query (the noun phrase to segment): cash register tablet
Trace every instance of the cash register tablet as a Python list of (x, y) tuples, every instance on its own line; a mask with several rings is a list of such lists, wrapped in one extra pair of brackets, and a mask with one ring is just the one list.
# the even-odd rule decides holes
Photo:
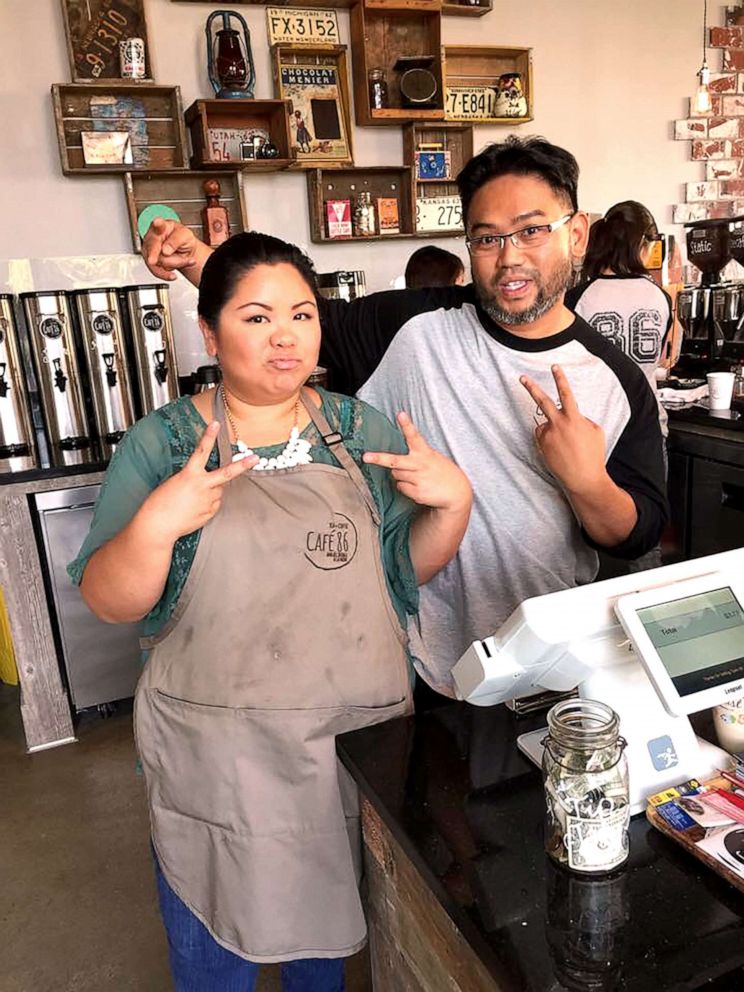
[(615, 611), (644, 666), (666, 710), (673, 716), (683, 716), (729, 701), (744, 697), (744, 579), (725, 572), (715, 572), (704, 576), (618, 597)]

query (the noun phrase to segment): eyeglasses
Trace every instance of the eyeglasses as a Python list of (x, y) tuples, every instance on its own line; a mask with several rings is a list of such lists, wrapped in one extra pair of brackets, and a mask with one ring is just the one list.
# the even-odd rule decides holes
[(552, 232), (560, 228), (574, 216), (575, 212), (563, 216), (551, 224), (532, 225), (514, 232), (501, 235), (489, 234), (472, 238), (466, 238), (466, 243), (471, 254), (476, 255), (490, 254), (502, 251), (508, 238), (516, 248), (527, 249), (537, 248), (547, 243)]

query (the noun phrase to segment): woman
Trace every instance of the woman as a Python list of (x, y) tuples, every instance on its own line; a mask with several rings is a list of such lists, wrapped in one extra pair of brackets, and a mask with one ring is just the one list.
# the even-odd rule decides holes
[[(566, 304), (598, 331), (608, 338), (637, 363), (646, 376), (653, 391), (657, 395), (656, 372), (673, 322), (671, 298), (649, 276), (647, 266), (654, 245), (660, 237), (653, 217), (646, 207), (635, 201), (623, 201), (610, 208), (604, 216), (591, 226), (587, 251), (582, 268), (582, 282), (566, 295)], [(638, 571), (662, 565), (660, 546), (630, 564), (630, 571)], [(659, 419), (663, 438), (668, 434), (667, 415), (659, 400)]]
[(260, 962), (282, 962), (286, 988), (332, 992), (343, 988), (343, 958), (364, 945), (365, 927), (356, 884), (354, 791), (335, 758), (334, 735), (410, 712), (410, 677), (402, 623), (416, 608), (416, 583), (425, 582), (452, 557), (466, 528), (472, 494), (466, 478), (452, 462), (431, 450), (405, 415), (398, 416), (404, 438), (379, 414), (358, 400), (302, 387), (317, 362), (320, 338), (313, 265), (297, 248), (263, 234), (238, 234), (214, 251), (201, 276), (198, 310), (207, 351), (222, 365), (223, 386), (150, 413), (129, 432), (112, 461), (89, 536), (71, 569), (89, 606), (103, 619), (119, 623), (144, 617), (150, 654), (135, 696), (135, 734), (147, 785), (160, 898), (177, 990), (251, 990)]

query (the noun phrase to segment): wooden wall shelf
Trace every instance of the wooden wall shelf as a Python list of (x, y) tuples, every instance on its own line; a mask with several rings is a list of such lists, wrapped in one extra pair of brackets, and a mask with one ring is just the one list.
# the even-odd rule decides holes
[[(359, 2), (350, 10), (352, 65), (356, 122), (359, 126), (382, 125), (397, 125), (411, 121), (444, 119), (444, 92), (441, 59), (441, 16), (439, 7), (430, 9), (390, 6), (368, 7)], [(433, 104), (424, 108), (411, 108), (403, 105), (399, 84), (399, 73), (393, 69), (398, 58), (408, 56), (433, 56), (431, 69), (437, 81), (437, 93)], [(388, 86), (389, 106), (384, 109), (374, 109), (370, 106), (369, 85), (369, 71), (374, 68), (384, 69)]]
[[(271, 47), (275, 96), (287, 102), (290, 127), (290, 151), (295, 168), (336, 168), (353, 166), (353, 149), (347, 57), (347, 47), (343, 45), (298, 45), (278, 44)], [(296, 113), (304, 121), (311, 137), (309, 150), (299, 145)], [(285, 78), (295, 70), (303, 75), (312, 73), (319, 77), (306, 85), (297, 75), (294, 79)], [(323, 80), (322, 73), (330, 74), (331, 78)]]
[[(445, 120), (468, 122), (472, 124), (503, 124), (512, 126), (531, 121), (533, 116), (532, 50), (528, 48), (444, 46), (443, 69), (445, 96)], [(498, 89), (498, 82), (501, 74), (520, 74), (527, 105), (527, 114), (518, 116), (495, 116), (495, 95)]]
[[(195, 101), (186, 111), (185, 117), (191, 136), (192, 148), (191, 167), (195, 169), (240, 169), (253, 172), (283, 170), (291, 164), (288, 103), (282, 100), (213, 99)], [(254, 131), (266, 134), (279, 151), (279, 158), (241, 160), (238, 147), (240, 134), (247, 136)]]
[[(452, 222), (461, 212), (456, 176), (473, 154), (473, 127), (465, 124), (441, 122), (412, 123), (403, 130), (403, 151), (405, 164), (412, 168), (414, 215), (414, 230), (422, 236), (457, 236), (463, 233), (462, 222)], [(416, 154), (422, 144), (431, 145), (436, 144), (449, 154), (450, 165), (449, 178), (438, 180), (421, 180), (416, 178)]]
[(442, 6), (442, 14), (446, 16), (473, 17), (481, 17), (491, 12), (493, 8), (492, 4), (492, 0), (485, 0), (485, 2), (475, 4), (444, 2)]
[[(62, 168), (64, 175), (103, 174), (188, 168), (180, 91), (179, 87), (107, 82), (53, 85), (51, 90)], [(134, 162), (85, 165), (81, 134), (86, 132), (129, 131)]]
[[(410, 167), (377, 167), (327, 170), (315, 169), (307, 172), (307, 181), (311, 240), (315, 243), (334, 243), (343, 244), (352, 241), (382, 241), (414, 237), (412, 198), (412, 175)], [(356, 196), (363, 191), (370, 192), (374, 204), (377, 197), (395, 197), (398, 201), (399, 233), (366, 237), (330, 238), (327, 231), (325, 200), (351, 200), (352, 218)]]
[(124, 184), (134, 252), (140, 253), (142, 241), (138, 229), (138, 217), (145, 208), (153, 204), (164, 204), (176, 211), (182, 223), (194, 231), (198, 238), (205, 240), (201, 219), (201, 210), (207, 204), (202, 184), (205, 180), (217, 178), (221, 186), (220, 203), (227, 208), (231, 234), (239, 233), (249, 229), (243, 197), (243, 177), (240, 171), (222, 172), (216, 177), (214, 171), (147, 173), (142, 174), (128, 173), (124, 174)]

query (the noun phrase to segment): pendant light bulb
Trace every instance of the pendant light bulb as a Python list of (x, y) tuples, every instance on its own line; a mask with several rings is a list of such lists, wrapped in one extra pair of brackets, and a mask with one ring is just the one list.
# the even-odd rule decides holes
[(699, 85), (696, 91), (693, 101), (693, 109), (695, 114), (703, 114), (710, 113), (712, 106), (711, 96), (709, 91), (710, 71), (707, 61), (704, 61), (698, 73), (699, 81)]

